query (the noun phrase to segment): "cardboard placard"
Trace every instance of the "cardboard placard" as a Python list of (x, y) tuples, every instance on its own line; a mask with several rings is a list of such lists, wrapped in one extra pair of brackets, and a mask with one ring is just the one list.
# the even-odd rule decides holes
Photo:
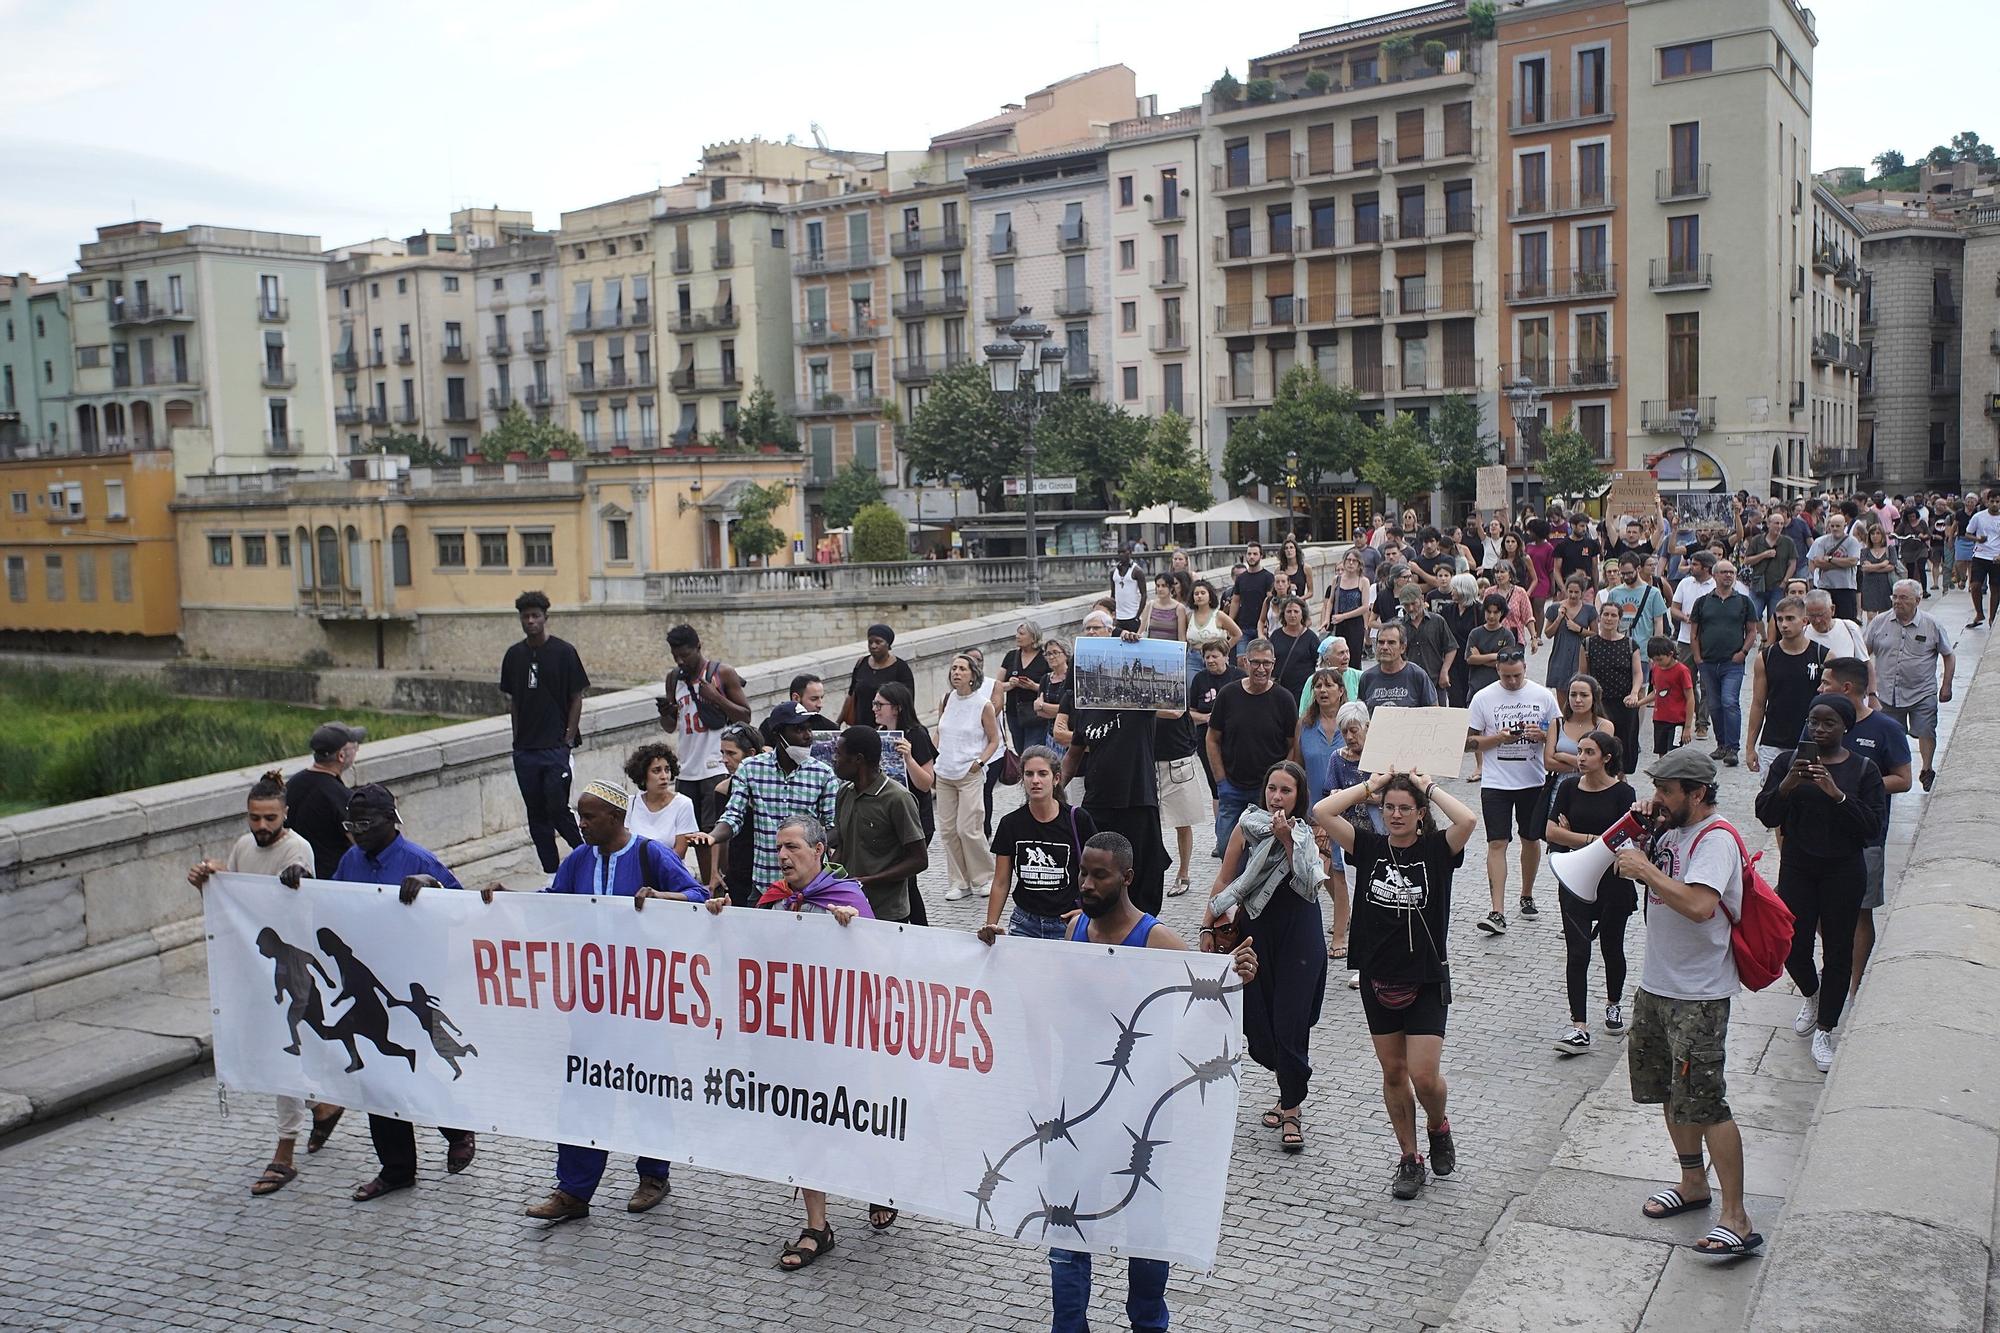
[(1483, 514), (1498, 512), (1503, 513), (1507, 510), (1509, 501), (1508, 469), (1503, 465), (1481, 466), (1477, 471), (1476, 508)]
[(1421, 772), (1437, 780), (1458, 777), (1468, 740), (1468, 709), (1443, 707), (1421, 708), (1384, 707), (1373, 712), (1359, 768), (1371, 774), (1394, 771)]
[(1625, 515), (1640, 519), (1659, 514), (1659, 494), (1657, 478), (1648, 470), (1628, 470), (1618, 472), (1606, 497), (1604, 513), (1609, 519)]

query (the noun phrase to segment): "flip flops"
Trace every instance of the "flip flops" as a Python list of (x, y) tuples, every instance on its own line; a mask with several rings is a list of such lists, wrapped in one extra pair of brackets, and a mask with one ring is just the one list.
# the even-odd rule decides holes
[(1765, 1238), (1753, 1231), (1747, 1236), (1740, 1236), (1730, 1228), (1718, 1225), (1714, 1227), (1698, 1242), (1690, 1248), (1696, 1253), (1704, 1256), (1720, 1258), (1738, 1258), (1753, 1254), (1762, 1247)]
[[(1677, 1188), (1669, 1188), (1651, 1195), (1642, 1206), (1642, 1215), (1652, 1220), (1662, 1220), (1680, 1215), (1687, 1212), (1708, 1208), (1712, 1202), (1712, 1196), (1707, 1196), (1694, 1200), (1686, 1199)], [(1658, 1212), (1649, 1210), (1652, 1205), (1660, 1207)]]

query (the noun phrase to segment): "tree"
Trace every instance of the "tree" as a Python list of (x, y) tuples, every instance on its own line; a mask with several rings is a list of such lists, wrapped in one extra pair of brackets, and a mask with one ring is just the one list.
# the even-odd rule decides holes
[(1951, 147), (1957, 160), (1961, 162), (1970, 162), (1982, 168), (1990, 168), (1996, 165), (1996, 152), (1992, 145), (1984, 143), (1976, 132), (1968, 130), (1954, 135), (1951, 141)]
[(1192, 446), (1190, 422), (1178, 413), (1171, 410), (1152, 421), (1142, 458), (1129, 471), (1118, 493), (1122, 503), (1134, 510), (1159, 505), (1199, 512), (1214, 502), (1206, 463)]
[(1226, 68), (1223, 73), (1211, 86), (1210, 92), (1219, 102), (1234, 103), (1242, 96), (1242, 85)]
[(1484, 40), (1494, 37), (1497, 24), (1497, 6), (1493, 0), (1473, 0), (1467, 7), (1467, 15), (1471, 34), (1475, 39)]
[(552, 420), (534, 418), (518, 403), (513, 403), (505, 413), (499, 425), (486, 433), (481, 442), (482, 452), (489, 457), (504, 457), (518, 452), (534, 460), (546, 459), (555, 450), (581, 452), (584, 447), (579, 436)]
[(767, 389), (760, 376), (753, 379), (752, 390), (743, 401), (737, 417), (737, 436), (748, 445), (776, 444), (792, 450), (799, 449), (797, 424), (780, 409), (773, 394)]
[(881, 562), (902, 561), (908, 559), (908, 543), (907, 530), (902, 516), (886, 504), (878, 501), (861, 507), (853, 516), (852, 557), (857, 562)]
[(911, 416), (902, 446), (914, 477), (940, 481), (955, 477), (981, 494), (984, 505), (998, 506), (1001, 479), (1016, 472), (1019, 460), (1021, 428), (994, 396), (985, 364), (967, 363), (934, 378), (930, 392)]
[(1482, 417), (1476, 404), (1459, 394), (1447, 395), (1429, 423), (1431, 442), (1438, 466), (1439, 479), (1448, 490), (1470, 494), (1476, 490), (1478, 469), (1493, 462), (1493, 438), (1482, 431)]
[(451, 465), (457, 461), (447, 452), (438, 448), (427, 437), (409, 433), (395, 433), (374, 438), (371, 451), (379, 454), (397, 454), (407, 456), (412, 467), (431, 467)]
[(749, 482), (737, 502), (738, 521), (732, 530), (731, 542), (740, 560), (766, 560), (786, 543), (784, 533), (770, 519), (771, 513), (789, 497), (788, 487), (782, 482), (763, 487)]
[(1297, 455), (1300, 486), (1309, 488), (1358, 468), (1367, 445), (1367, 431), (1354, 412), (1356, 396), (1351, 389), (1329, 385), (1311, 365), (1292, 366), (1280, 383), (1272, 405), (1234, 426), (1224, 450), (1222, 474), (1231, 487), (1239, 490), (1252, 483), (1274, 488), (1286, 485), (1289, 456)]
[(1904, 156), (1899, 150), (1889, 149), (1875, 156), (1871, 161), (1878, 169), (1878, 175), (1887, 176), (1899, 173), (1905, 169), (1906, 165)]
[(1045, 476), (1074, 475), (1079, 481), (1079, 493), (1093, 496), (1106, 508), (1121, 481), (1142, 458), (1147, 446), (1148, 420), (1081, 393), (1064, 392), (1046, 404), (1036, 429), (1039, 470)]
[(1558, 423), (1543, 432), (1544, 458), (1540, 470), (1545, 493), (1559, 498), (1570, 499), (1595, 493), (1607, 483), (1606, 472), (1598, 465), (1592, 445), (1575, 427), (1573, 414), (1566, 414)]
[(856, 461), (851, 461), (828, 483), (821, 500), (821, 511), (828, 525), (836, 528), (850, 526), (859, 510), (882, 499), (882, 486), (874, 471)]
[(1437, 464), (1429, 442), (1413, 416), (1399, 412), (1389, 421), (1373, 429), (1359, 471), (1364, 481), (1406, 506), (1427, 495), (1437, 484)]
[(1955, 162), (1955, 156), (1951, 148), (1944, 145), (1937, 145), (1926, 154), (1924, 161), (1933, 168), (1937, 170), (1946, 170)]

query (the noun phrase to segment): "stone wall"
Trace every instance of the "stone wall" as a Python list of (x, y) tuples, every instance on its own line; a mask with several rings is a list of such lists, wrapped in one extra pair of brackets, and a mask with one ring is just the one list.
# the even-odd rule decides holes
[(1953, 232), (1934, 234), (1905, 234), (1864, 242), (1863, 257), (1869, 276), (1873, 324), (1863, 336), (1872, 344), (1871, 373), (1873, 396), (1862, 400), (1862, 416), (1874, 422), (1874, 481), (1893, 493), (1928, 488), (1933, 471), (1928, 459), (1931, 423), (1947, 423), (1946, 457), (1956, 451), (1960, 414), (1958, 396), (1933, 396), (1930, 367), (1932, 341), (1947, 343), (1945, 365), (1955, 372), (1960, 365), (1960, 325), (1932, 323), (1932, 301), (1935, 270), (1949, 270), (1955, 300), (1961, 292), (1962, 240)]

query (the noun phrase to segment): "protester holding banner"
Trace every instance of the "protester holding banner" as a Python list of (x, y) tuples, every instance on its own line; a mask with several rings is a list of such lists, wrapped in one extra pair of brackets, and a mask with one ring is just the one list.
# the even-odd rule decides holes
[(678, 759), (670, 744), (652, 743), (638, 747), (627, 758), (623, 770), (635, 787), (625, 821), (632, 832), (672, 848), (677, 856), (684, 856), (689, 846), (708, 841), (700, 832), (697, 813), (691, 798), (675, 790), (680, 771)]
[[(1446, 950), (1450, 921), (1453, 876), (1479, 821), (1471, 810), (1423, 774), (1380, 773), (1361, 783), (1334, 791), (1315, 809), (1314, 817), (1354, 865), (1354, 913), (1350, 931), (1350, 957), (1358, 968), (1363, 1008), (1382, 1073), (1385, 1104), (1401, 1155), (1391, 1188), (1398, 1200), (1416, 1199), (1427, 1179), (1426, 1157), (1417, 1150), (1415, 1108), (1421, 1101), (1427, 1118), (1428, 1170), (1442, 1177), (1456, 1170), (1456, 1151), (1449, 1124), (1441, 1057), (1451, 992)], [(1346, 813), (1372, 797), (1379, 797), (1386, 834), (1378, 833), (1368, 819), (1351, 820)], [(1429, 811), (1433, 805), (1451, 822), (1445, 830), (1436, 829)]]
[[(1592, 1041), (1586, 1023), (1591, 939), (1596, 938), (1604, 963), (1607, 1000), (1604, 1015), (1604, 1029), (1612, 1034), (1624, 1030), (1622, 995), (1627, 972), (1624, 931), (1636, 907), (1636, 885), (1617, 875), (1614, 868), (1604, 871), (1594, 900), (1588, 902), (1565, 886), (1558, 886), (1566, 955), (1566, 985), (1570, 1028), (1554, 1039), (1557, 1052), (1571, 1056), (1588, 1050)], [(1548, 841), (1565, 851), (1584, 848), (1628, 815), (1638, 797), (1623, 775), (1622, 747), (1616, 736), (1594, 729), (1577, 742), (1577, 771), (1557, 785), (1546, 833)]]

